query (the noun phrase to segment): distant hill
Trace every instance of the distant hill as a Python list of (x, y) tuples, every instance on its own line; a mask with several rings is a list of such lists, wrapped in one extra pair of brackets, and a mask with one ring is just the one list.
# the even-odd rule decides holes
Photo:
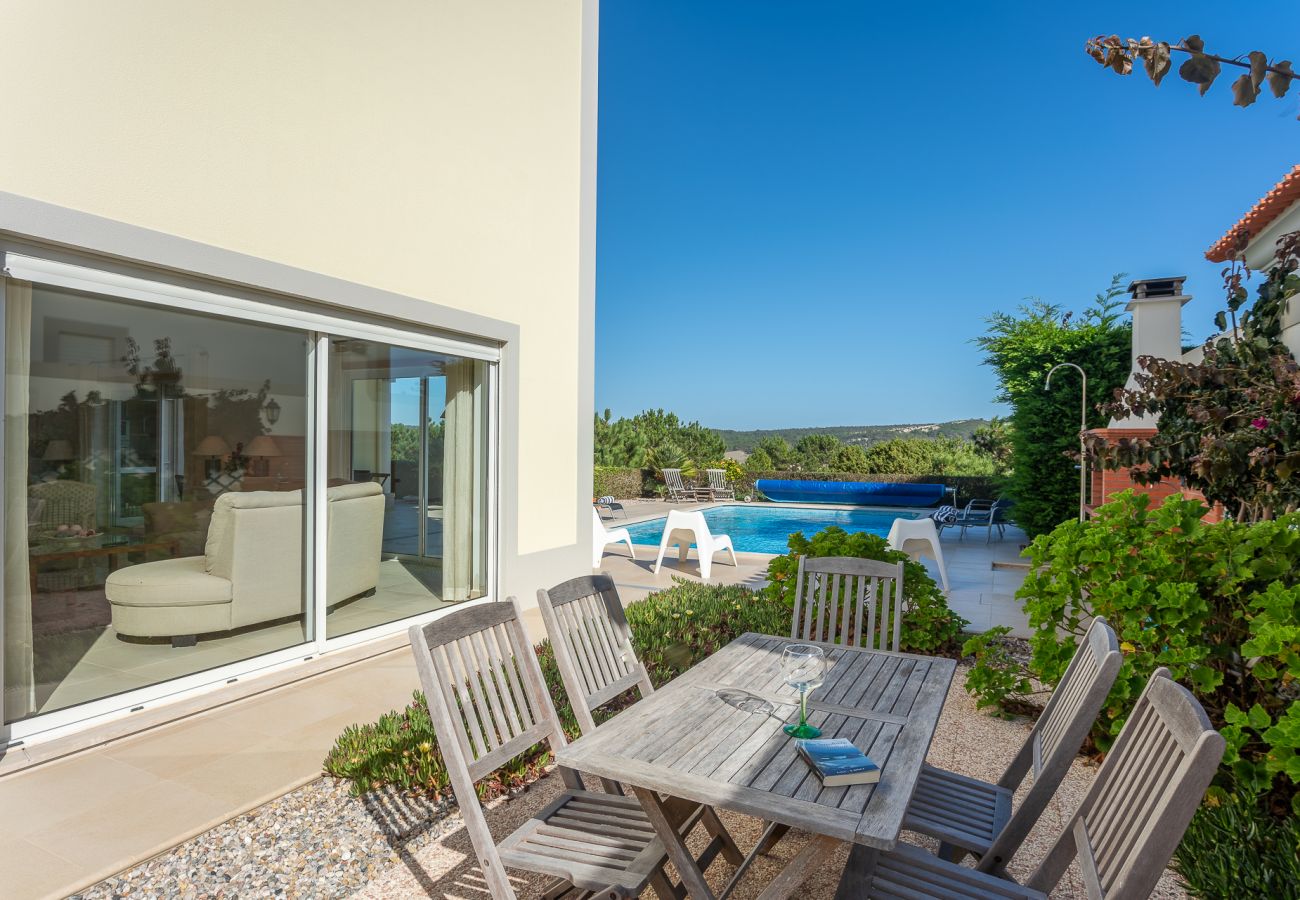
[(822, 433), (834, 435), (845, 443), (866, 446), (890, 439), (903, 437), (918, 438), (954, 437), (968, 439), (976, 429), (988, 423), (988, 419), (966, 419), (939, 423), (851, 426), (840, 426), (742, 431), (719, 429), (711, 429), (724, 438), (728, 450), (752, 451), (759, 441), (770, 436), (782, 437), (792, 445), (808, 434)]

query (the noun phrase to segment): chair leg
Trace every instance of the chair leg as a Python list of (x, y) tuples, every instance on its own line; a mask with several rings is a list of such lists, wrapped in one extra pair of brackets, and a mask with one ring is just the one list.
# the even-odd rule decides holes
[(680, 884), (674, 885), (668, 877), (661, 866), (651, 875), (650, 883), (661, 900), (681, 900), (686, 897), (685, 887)]
[(850, 849), (849, 858), (836, 891), (835, 900), (857, 900), (868, 895), (879, 858), (880, 851), (861, 845), (855, 845)]
[(828, 856), (835, 851), (840, 842), (836, 839), (821, 835), (814, 835), (807, 844), (795, 857), (768, 885), (758, 896), (758, 900), (785, 900), (794, 894), (813, 872), (819, 870), (826, 861)]
[(632, 559), (635, 560), (635, 554), (632, 542), (629, 536), (625, 541), (629, 549), (629, 554)]
[(956, 845), (941, 841), (937, 854), (938, 857), (944, 860), (958, 865), (968, 852), (968, 851)]

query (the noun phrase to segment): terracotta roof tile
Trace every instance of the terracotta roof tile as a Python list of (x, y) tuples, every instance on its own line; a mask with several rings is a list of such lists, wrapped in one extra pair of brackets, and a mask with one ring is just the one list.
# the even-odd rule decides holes
[(1247, 237), (1258, 235), (1296, 201), (1300, 199), (1300, 165), (1297, 165), (1216, 242), (1206, 252), (1205, 257), (1212, 262), (1222, 262), (1231, 258), (1243, 235)]

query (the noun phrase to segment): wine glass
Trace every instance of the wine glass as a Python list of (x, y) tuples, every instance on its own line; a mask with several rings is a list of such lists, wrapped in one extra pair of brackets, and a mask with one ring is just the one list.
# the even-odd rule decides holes
[(807, 644), (791, 644), (784, 647), (781, 663), (786, 683), (800, 692), (800, 720), (798, 725), (785, 725), (784, 732), (794, 738), (807, 739), (820, 737), (821, 730), (807, 723), (806, 704), (808, 692), (823, 684), (826, 668), (826, 660), (822, 649), (816, 646)]

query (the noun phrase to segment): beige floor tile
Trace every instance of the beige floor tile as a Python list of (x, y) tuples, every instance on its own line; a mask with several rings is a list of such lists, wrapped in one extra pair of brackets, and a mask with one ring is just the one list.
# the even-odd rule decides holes
[(96, 752), (92, 752), (39, 766), (0, 779), (0, 820), (11, 829), (15, 823), (32, 823), (45, 820), (85, 804), (89, 798), (122, 799), (158, 782), (157, 777), (143, 770)]
[(226, 726), (253, 732), (258, 737), (279, 737), (296, 732), (316, 722), (338, 714), (341, 704), (324, 693), (317, 693), (315, 684), (296, 691), (276, 691), (269, 695), (237, 704), (227, 710), (219, 711), (212, 717)]
[(25, 838), (40, 849), (75, 862), (87, 876), (109, 867), (122, 866), (173, 843), (182, 836), (204, 826), (229, 812), (229, 804), (176, 782), (160, 781), (133, 794), (127, 803), (119, 799), (107, 802), (93, 800), (93, 793), (82, 799), (69, 815), (26, 833)]
[(305, 749), (280, 738), (267, 738), (243, 748), (240, 752), (227, 755), (189, 770), (175, 778), (176, 783), (222, 801), (232, 810), (285, 792), (308, 777), (318, 775), (324, 755), (314, 747)]
[(77, 877), (80, 869), (76, 864), (40, 848), (18, 835), (7, 832), (0, 832), (0, 897), (11, 898), (33, 898), (60, 897), (64, 895), (65, 887)]
[(266, 735), (252, 729), (237, 726), (216, 716), (202, 716), (191, 720), (121, 740), (108, 745), (103, 752), (111, 758), (165, 779), (174, 777), (242, 749), (263, 739)]

